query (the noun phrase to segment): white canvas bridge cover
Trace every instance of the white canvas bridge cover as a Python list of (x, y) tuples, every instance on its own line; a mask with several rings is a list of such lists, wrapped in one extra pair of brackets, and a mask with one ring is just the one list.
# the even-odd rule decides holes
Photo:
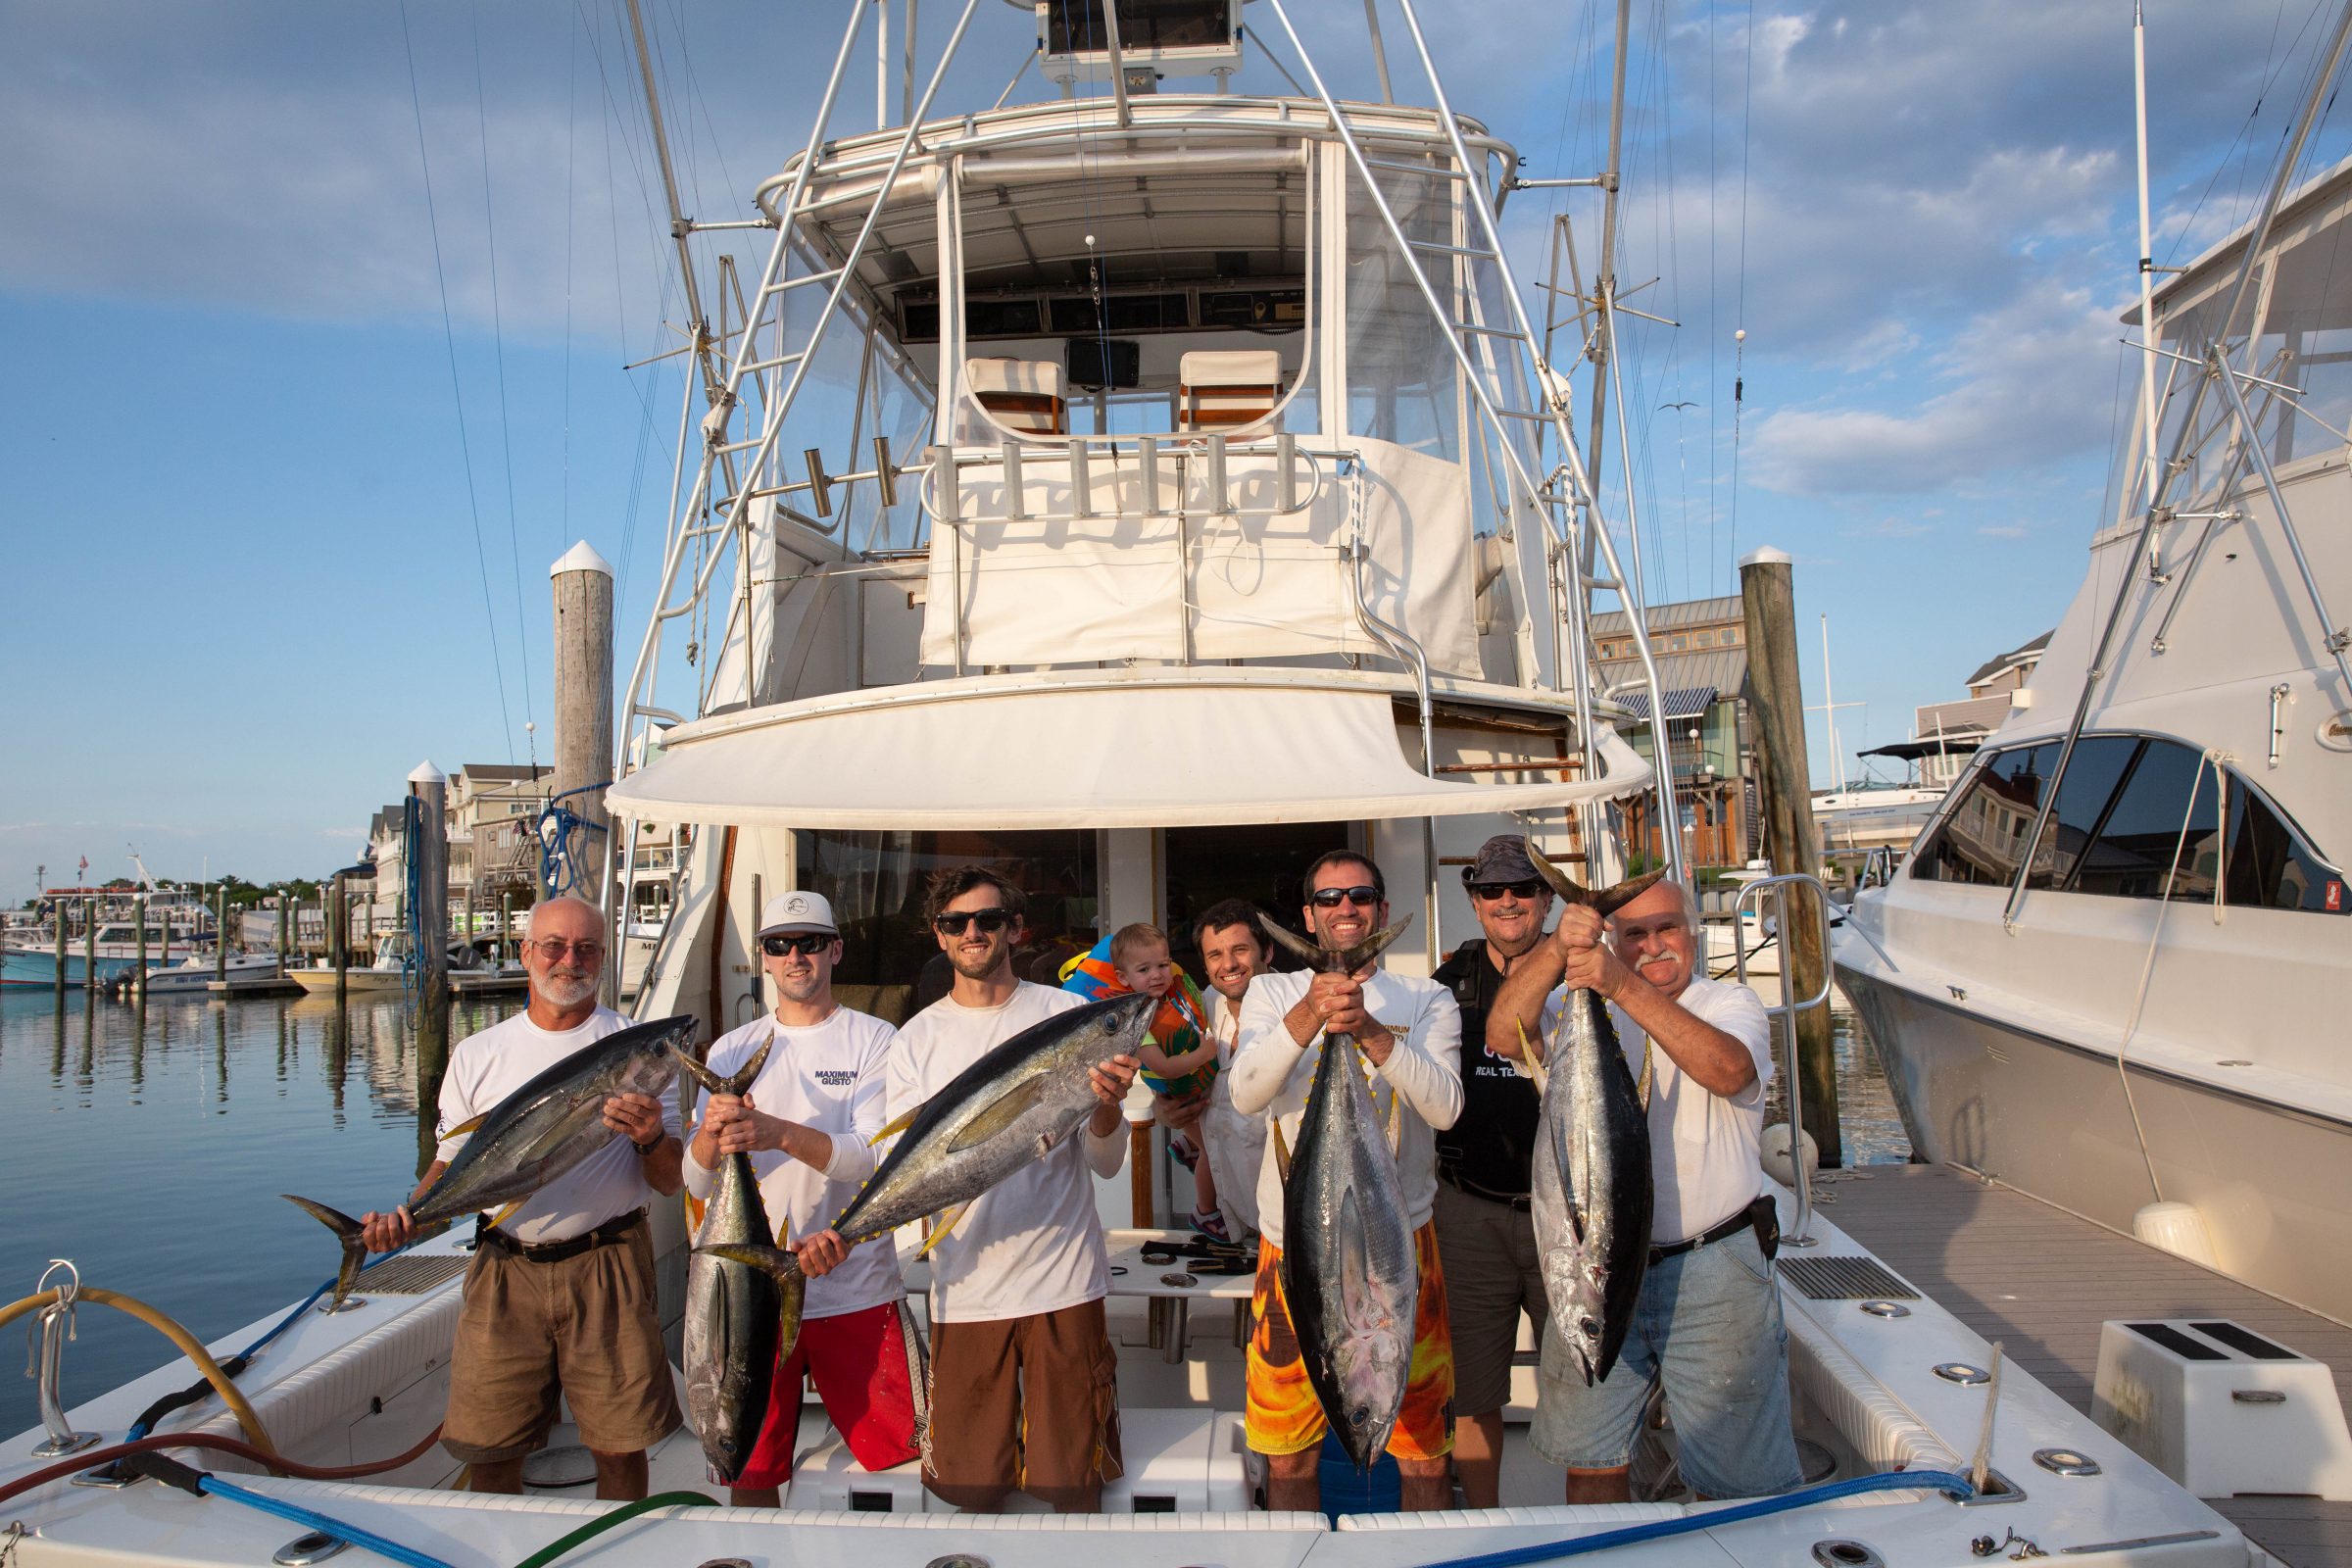
[[(1345, 548), (1360, 533), (1370, 555), (1359, 569), (1372, 612), (1417, 639), (1434, 671), (1475, 678), (1481, 673), (1473, 608), (1474, 544), (1466, 468), (1391, 443), (1352, 436), (1346, 444), (1362, 462), (1344, 479), (1329, 453), (1313, 458), (1323, 479), (1310, 504), (1292, 514), (1274, 513), (1277, 476), (1271, 454), (1230, 452), (1227, 486), (1234, 512), (1214, 512), (1199, 442), (1170, 437), (1158, 453), (1160, 513), (1146, 514), (1142, 467), (1134, 452), (1098, 451), (1087, 466), (1091, 516), (1078, 516), (1066, 448), (1025, 446), (1021, 466), (1022, 518), (1008, 518), (1003, 468), (994, 462), (964, 467), (956, 504), (961, 522), (933, 524), (921, 656), (925, 663), (951, 667), (971, 666), (1059, 665), (1139, 659), (1182, 661), (1389, 653), (1358, 621)], [(1304, 444), (1295, 465), (1299, 495), (1309, 494)]]
[(1008, 687), (1004, 676), (812, 700), (700, 721), (670, 731), (662, 757), (608, 790), (611, 810), (637, 819), (843, 830), (1114, 828), (1382, 819), (1489, 812), (1535, 813), (1638, 792), (1650, 784), (1650, 767), (1610, 730), (1599, 733), (1600, 778), (1508, 786), (1427, 778), (1401, 751), (1393, 695), (1373, 684), (1350, 688), (1332, 681), (1148, 681), (1112, 676)]

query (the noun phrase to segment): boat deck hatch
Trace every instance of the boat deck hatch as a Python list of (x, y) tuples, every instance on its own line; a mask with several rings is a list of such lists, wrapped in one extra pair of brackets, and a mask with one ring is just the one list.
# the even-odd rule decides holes
[(1807, 1298), (1821, 1300), (1880, 1298), (1918, 1299), (1920, 1294), (1872, 1258), (1847, 1255), (1785, 1257), (1778, 1260), (1780, 1275)]
[(367, 1270), (360, 1277), (359, 1289), (364, 1292), (386, 1295), (422, 1295), (464, 1274), (471, 1259), (469, 1253), (436, 1254), (397, 1256)]
[(2135, 1322), (2126, 1325), (2133, 1332), (2189, 1360), (2207, 1361), (2228, 1359), (2224, 1352), (2198, 1341), (2167, 1324), (2158, 1322)]
[(2191, 1326), (2199, 1333), (2251, 1358), (2261, 1360), (2298, 1360), (2303, 1358), (2298, 1352), (2265, 1338), (2234, 1322), (2227, 1321), (2194, 1321)]

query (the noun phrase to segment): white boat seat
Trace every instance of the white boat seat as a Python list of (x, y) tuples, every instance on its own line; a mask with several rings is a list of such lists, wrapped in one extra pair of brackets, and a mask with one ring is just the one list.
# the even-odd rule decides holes
[(966, 360), (964, 369), (966, 383), (978, 403), (998, 423), (1024, 434), (1066, 434), (1066, 405), (1062, 368), (1054, 362), (1016, 359), (1008, 357), (983, 357)]
[(1278, 352), (1270, 350), (1200, 350), (1184, 353), (1179, 364), (1178, 428), (1187, 431), (1244, 425), (1262, 419), (1271, 414), (1287, 389)]

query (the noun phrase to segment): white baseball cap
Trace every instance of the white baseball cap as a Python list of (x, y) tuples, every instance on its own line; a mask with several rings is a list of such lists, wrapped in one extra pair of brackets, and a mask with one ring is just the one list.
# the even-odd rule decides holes
[(839, 936), (832, 906), (824, 896), (808, 892), (786, 892), (768, 900), (762, 911), (757, 936), (810, 932)]

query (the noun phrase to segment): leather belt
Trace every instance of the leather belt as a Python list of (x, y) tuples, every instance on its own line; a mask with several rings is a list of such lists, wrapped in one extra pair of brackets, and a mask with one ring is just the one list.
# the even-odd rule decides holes
[(1729, 1238), (1753, 1226), (1754, 1220), (1750, 1207), (1743, 1206), (1719, 1224), (1697, 1236), (1663, 1246), (1654, 1246), (1649, 1250), (1648, 1262), (1653, 1266), (1663, 1260)]
[(522, 1242), (484, 1222), (477, 1225), (476, 1244), (536, 1263), (559, 1262), (624, 1239), (646, 1220), (646, 1210), (641, 1208), (611, 1220), (580, 1236), (561, 1241), (535, 1244)]
[(1445, 1166), (1439, 1166), (1438, 1173), (1440, 1178), (1460, 1192), (1486, 1201), (1509, 1207), (1518, 1212), (1530, 1212), (1532, 1208), (1532, 1197), (1526, 1194), (1512, 1195), (1488, 1190), (1462, 1177)]

